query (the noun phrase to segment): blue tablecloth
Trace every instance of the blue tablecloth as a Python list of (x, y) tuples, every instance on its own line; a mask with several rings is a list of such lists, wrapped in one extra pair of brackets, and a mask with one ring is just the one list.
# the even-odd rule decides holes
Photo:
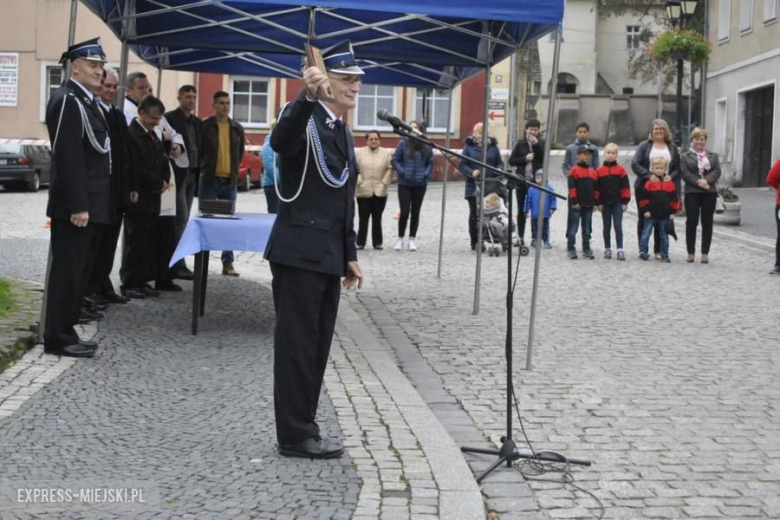
[(218, 218), (210, 218), (199, 216), (190, 219), (186, 228), (171, 259), (169, 266), (173, 266), (178, 260), (202, 251), (220, 251), (224, 250), (264, 252), (275, 218), (275, 214), (236, 213), (236, 219)]

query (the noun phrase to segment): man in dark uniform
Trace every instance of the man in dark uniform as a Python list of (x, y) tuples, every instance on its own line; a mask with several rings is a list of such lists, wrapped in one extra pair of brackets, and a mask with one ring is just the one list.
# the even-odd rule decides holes
[(71, 77), (66, 84), (55, 91), (47, 106), (46, 121), (52, 149), (52, 178), (50, 187), (47, 214), (51, 219), (51, 243), (52, 261), (48, 281), (44, 335), (44, 349), (46, 353), (76, 357), (93, 357), (97, 348), (96, 343), (81, 341), (74, 328), (79, 319), (81, 303), (86, 291), (98, 243), (105, 227), (111, 222), (110, 153), (110, 142), (107, 123), (91, 91), (101, 83), (106, 58), (98, 38), (72, 46), (63, 56), (62, 62), (71, 61)]
[[(272, 289), (276, 314), (274, 341), (274, 397), (277, 437), (280, 455), (293, 457), (330, 458), (342, 456), (344, 449), (339, 441), (322, 437), (315, 419), (318, 402), (336, 320), (341, 288), (362, 287), (363, 276), (357, 258), (353, 225), (355, 188), (358, 173), (352, 136), (341, 119), (355, 105), (363, 72), (357, 65), (350, 43), (344, 42), (323, 53), (327, 72), (309, 66), (303, 73), (305, 88), (296, 99), (283, 109), (271, 137), (271, 145), (280, 158), (281, 194), (277, 217), (265, 252), (273, 275)], [(319, 88), (329, 80), (333, 94), (332, 101), (318, 100)]]
[[(177, 198), (176, 231), (176, 243), (181, 238), (189, 218), (199, 177), (200, 152), (203, 148), (202, 143), (204, 132), (203, 123), (194, 113), (197, 102), (197, 89), (191, 85), (184, 85), (178, 89), (178, 97), (179, 107), (172, 111), (166, 112), (164, 116), (173, 129), (183, 137), (186, 150), (189, 160), (189, 167), (174, 166), (175, 180)], [(174, 267), (175, 276), (180, 279), (193, 280), (193, 274), (182, 258)]]
[(127, 124), (124, 114), (113, 105), (118, 89), (118, 75), (113, 69), (107, 68), (104, 72), (104, 77), (99, 88), (95, 92), (99, 100), (100, 106), (108, 125), (112, 145), (111, 158), (111, 189), (112, 207), (111, 222), (105, 231), (100, 241), (89, 287), (90, 299), (99, 303), (128, 303), (130, 299), (116, 292), (110, 279), (113, 266), (125, 209), (131, 203), (137, 201), (137, 192), (130, 192), (130, 184), (127, 154), (128, 137)]

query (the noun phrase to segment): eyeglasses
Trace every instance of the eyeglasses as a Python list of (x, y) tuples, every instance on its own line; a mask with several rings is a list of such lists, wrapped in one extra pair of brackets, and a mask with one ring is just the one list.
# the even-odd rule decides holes
[(103, 83), (103, 85), (102, 86), (107, 89), (110, 89), (115, 90), (113, 89), (118, 89), (118, 85), (117, 84)]
[(328, 75), (330, 79), (334, 79), (339, 81), (345, 83), (352, 85), (354, 84), (361, 85), (362, 83), (360, 76), (354, 75), (355, 76), (349, 75), (351, 76), (340, 77)]

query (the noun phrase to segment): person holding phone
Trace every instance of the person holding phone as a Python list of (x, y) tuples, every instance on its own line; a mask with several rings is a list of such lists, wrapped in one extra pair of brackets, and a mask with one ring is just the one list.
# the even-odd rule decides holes
[[(539, 137), (541, 122), (537, 119), (531, 119), (526, 122), (524, 136), (515, 145), (508, 161), (510, 166), (514, 166), (518, 175), (527, 179), (533, 179), (537, 172), (541, 172), (543, 168), (545, 141)], [(526, 215), (524, 211), (528, 189), (528, 185), (524, 183), (517, 186), (516, 190), (518, 209), (517, 223), (518, 235), (518, 243), (524, 245), (524, 238), (526, 223)], [(531, 173), (526, 171), (529, 164), (531, 165)]]

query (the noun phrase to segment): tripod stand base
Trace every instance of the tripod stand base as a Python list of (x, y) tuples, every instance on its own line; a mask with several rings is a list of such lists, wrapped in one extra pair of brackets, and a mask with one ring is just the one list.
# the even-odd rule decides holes
[(502, 447), (498, 450), (478, 448), (461, 447), (461, 452), (466, 453), (494, 455), (499, 458), (484, 471), (476, 477), (476, 482), (479, 483), (488, 475), (503, 463), (507, 462), (507, 467), (511, 467), (512, 462), (519, 459), (526, 459), (535, 458), (536, 460), (548, 462), (566, 462), (577, 465), (591, 467), (591, 460), (584, 459), (563, 457), (547, 452), (540, 452), (535, 454), (529, 450), (519, 450), (513, 440), (501, 437)]

